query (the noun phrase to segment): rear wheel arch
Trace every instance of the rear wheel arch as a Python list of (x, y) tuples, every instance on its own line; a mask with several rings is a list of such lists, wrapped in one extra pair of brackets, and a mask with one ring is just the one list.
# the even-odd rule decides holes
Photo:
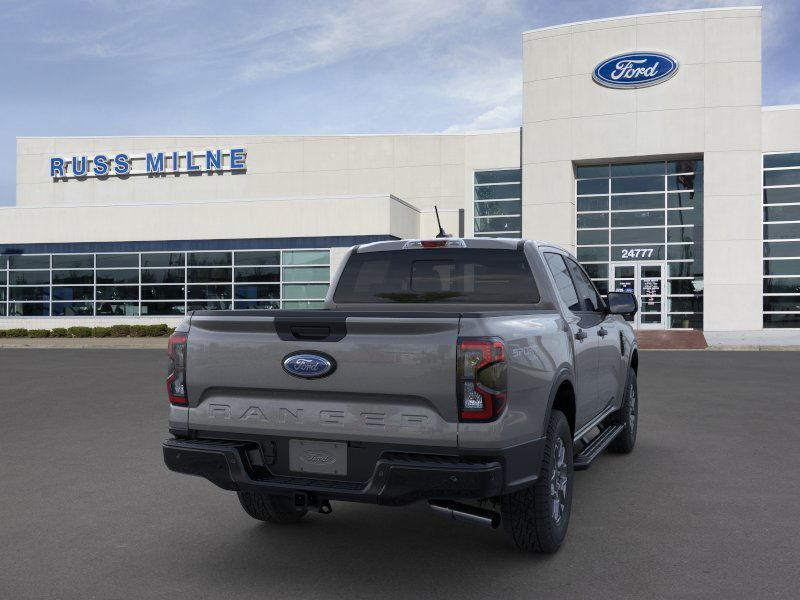
[(575, 389), (572, 381), (567, 372), (562, 374), (556, 380), (551, 391), (548, 410), (545, 415), (545, 419), (544, 426), (545, 430), (549, 421), (552, 410), (558, 410), (565, 415), (571, 431), (574, 435), (576, 420), (576, 402)]
[(639, 360), (638, 349), (634, 349), (631, 356), (630, 367), (638, 377), (638, 362)]

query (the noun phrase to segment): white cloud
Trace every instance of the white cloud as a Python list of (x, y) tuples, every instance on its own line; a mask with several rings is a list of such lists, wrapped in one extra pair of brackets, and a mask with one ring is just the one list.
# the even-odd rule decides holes
[(484, 130), (501, 129), (518, 126), (521, 124), (521, 112), (519, 103), (511, 103), (513, 104), (499, 105), (494, 107), (480, 114), (467, 123), (455, 124), (444, 129), (443, 133), (455, 133)]
[(417, 0), (386, 2), (360, 1), (341, 6), (337, 5), (318, 11), (294, 16), (292, 27), (255, 40), (248, 40), (248, 44), (253, 44), (245, 65), (239, 72), (244, 80), (250, 81), (304, 71), (337, 63), (358, 55), (424, 42), (425, 36), (454, 24), (465, 16), (482, 12), (475, 0), (466, 3), (452, 0)]

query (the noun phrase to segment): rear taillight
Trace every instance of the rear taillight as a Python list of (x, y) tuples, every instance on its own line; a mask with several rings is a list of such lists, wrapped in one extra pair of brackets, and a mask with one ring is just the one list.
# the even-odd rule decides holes
[(458, 342), (457, 361), (457, 392), (460, 421), (494, 421), (505, 411), (507, 399), (507, 372), (505, 347), (502, 341), (496, 338), (460, 338)]
[(186, 384), (186, 363), (187, 333), (176, 332), (170, 336), (168, 344), (168, 357), (169, 361), (168, 372), (166, 383), (170, 403), (177, 405), (184, 405), (188, 404)]

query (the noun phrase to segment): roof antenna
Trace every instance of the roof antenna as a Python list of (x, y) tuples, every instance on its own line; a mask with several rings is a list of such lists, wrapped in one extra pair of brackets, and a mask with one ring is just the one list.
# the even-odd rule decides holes
[(437, 222), (439, 228), (439, 232), (436, 236), (436, 238), (447, 238), (452, 237), (445, 232), (442, 226), (438, 212), (438, 208), (435, 204), (434, 206)]

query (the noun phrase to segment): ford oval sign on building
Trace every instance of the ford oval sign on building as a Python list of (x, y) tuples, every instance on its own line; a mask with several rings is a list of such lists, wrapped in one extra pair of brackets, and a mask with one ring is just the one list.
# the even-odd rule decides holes
[(333, 358), (321, 353), (298, 352), (286, 356), (283, 361), (283, 369), (292, 376), (311, 379), (314, 378), (320, 378), (330, 374), (335, 370), (336, 364)]
[(678, 69), (678, 62), (667, 54), (652, 52), (634, 52), (618, 55), (610, 58), (601, 63), (594, 69), (593, 76), (594, 81), (603, 86), (613, 88), (639, 88), (655, 85), (665, 81), (675, 75)]

